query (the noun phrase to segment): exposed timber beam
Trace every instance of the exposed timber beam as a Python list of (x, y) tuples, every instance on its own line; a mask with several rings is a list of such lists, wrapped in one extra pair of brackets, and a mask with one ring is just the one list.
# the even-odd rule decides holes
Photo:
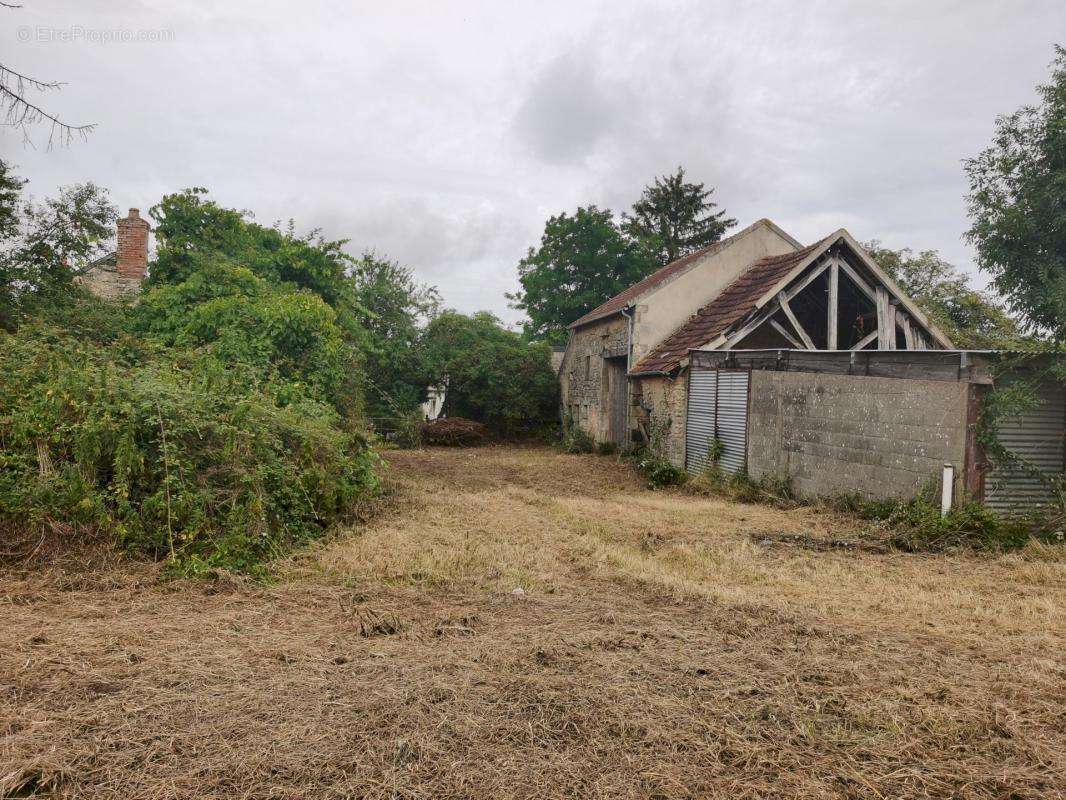
[(876, 297), (875, 301), (877, 313), (878, 349), (883, 350), (894, 349), (894, 326), (894, 310), (890, 304), (887, 290), (881, 286), (877, 286), (875, 290)]
[(876, 302), (876, 294), (874, 289), (862, 278), (858, 274), (845, 260), (841, 259), (839, 261), (841, 267), (853, 283), (873, 301)]
[(913, 350), (917, 349), (915, 339), (915, 334), (909, 318), (905, 314), (899, 313), (900, 324), (904, 332), (905, 346), (907, 350)]
[(734, 333), (730, 334), (718, 347), (722, 349), (730, 349), (769, 319), (777, 310), (776, 303), (755, 316), (745, 325)]
[(786, 295), (783, 290), (778, 297), (779, 304), (798, 335), (803, 342), (807, 349), (817, 349), (803, 327), (800, 323), (791, 309)]
[(850, 348), (852, 350), (861, 350), (868, 344), (878, 338), (879, 334), (879, 330), (874, 330)]
[(787, 340), (797, 349), (806, 349), (803, 344), (790, 334), (787, 329), (775, 320), (771, 319), (768, 321), (772, 327)]
[(830, 271), (828, 305), (827, 347), (830, 351), (838, 349), (838, 322), (839, 276), (839, 261), (834, 258), (830, 266)]
[(830, 258), (823, 261), (803, 277), (803, 279), (793, 287), (787, 291), (786, 299), (790, 300), (804, 290), (807, 286), (821, 275), (830, 265), (835, 259)]

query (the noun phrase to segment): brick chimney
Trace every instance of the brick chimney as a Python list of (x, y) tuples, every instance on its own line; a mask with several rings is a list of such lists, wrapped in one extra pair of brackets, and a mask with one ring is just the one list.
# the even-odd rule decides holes
[(117, 256), (116, 271), (122, 277), (140, 280), (144, 278), (147, 269), (148, 223), (139, 216), (139, 210), (131, 207), (127, 217), (118, 219), (117, 224)]

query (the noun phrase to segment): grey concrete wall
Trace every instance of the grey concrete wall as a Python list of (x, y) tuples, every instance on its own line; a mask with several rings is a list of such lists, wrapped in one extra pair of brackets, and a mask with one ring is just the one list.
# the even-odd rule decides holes
[(749, 473), (756, 478), (769, 475), (790, 475), (796, 492), (807, 497), (856, 492), (869, 497), (912, 497), (928, 479), (939, 476), (945, 463), (954, 464), (958, 482), (962, 481), (967, 433), (967, 383), (791, 372), (754, 371), (752, 375), (749, 426)]

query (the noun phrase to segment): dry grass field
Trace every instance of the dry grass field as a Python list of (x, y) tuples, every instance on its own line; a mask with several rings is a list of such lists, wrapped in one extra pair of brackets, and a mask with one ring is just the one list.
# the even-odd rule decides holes
[(543, 448), (490, 447), (390, 453), (393, 493), (369, 524), (277, 565), (276, 582), (264, 587), (235, 580), (159, 582), (154, 568), (143, 564), (69, 565), (0, 575), (0, 797), (159, 798), (526, 798), (559, 797), (1066, 798), (1066, 553), (1037, 546), (1009, 556), (924, 555), (817, 547), (817, 539), (862, 538), (861, 522), (812, 510), (787, 511), (644, 489), (628, 469), (609, 458), (565, 455)]

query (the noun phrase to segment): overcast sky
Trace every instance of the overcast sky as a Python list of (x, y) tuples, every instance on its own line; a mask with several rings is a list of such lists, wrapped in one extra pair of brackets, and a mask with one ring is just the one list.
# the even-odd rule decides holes
[(588, 203), (624, 211), (654, 176), (684, 165), (690, 177), (716, 187), (716, 199), (743, 225), (768, 216), (806, 244), (842, 226), (862, 240), (877, 238), (891, 246), (937, 249), (952, 262), (973, 271), (972, 254), (964, 242), (966, 181), (960, 162), (989, 143), (995, 117), (1035, 99), (1034, 86), (1047, 78), (1055, 40), (1066, 43), (1066, 3), (992, 0), (894, 2), (462, 2), (386, 3), (170, 0), (68, 1), (23, 0), (23, 9), (3, 11), (3, 62), (38, 79), (66, 81), (67, 87), (42, 101), (66, 120), (98, 124), (87, 141), (47, 152), (47, 130), (36, 131), (38, 149), (27, 148), (10, 128), (0, 132), (4, 152), (38, 197), (89, 179), (109, 188), (116, 205), (146, 210), (167, 192), (203, 185), (220, 204), (250, 210), (264, 224), (293, 217), (301, 230), (319, 226), (330, 238), (349, 238), (354, 253), (370, 247), (411, 267), (422, 280), (438, 285), (448, 305), (463, 311), (487, 309), (515, 322), (503, 293), (516, 288), (516, 262), (537, 242), (547, 216)]

